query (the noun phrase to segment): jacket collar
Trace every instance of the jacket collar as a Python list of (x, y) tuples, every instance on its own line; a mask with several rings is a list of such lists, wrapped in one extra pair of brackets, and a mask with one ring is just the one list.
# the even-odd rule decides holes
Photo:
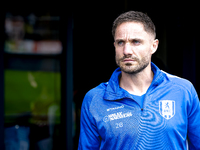
[[(117, 68), (113, 73), (110, 79), (106, 88), (105, 94), (104, 95), (104, 99), (109, 100), (117, 100), (125, 98), (132, 98), (132, 96), (126, 91), (119, 86), (119, 78), (121, 75), (121, 69), (119, 68)], [(164, 73), (153, 63), (151, 63), (151, 68), (154, 74), (154, 77), (152, 82), (150, 86), (147, 91), (148, 94), (150, 92), (160, 84), (161, 84), (165, 77), (166, 77)]]

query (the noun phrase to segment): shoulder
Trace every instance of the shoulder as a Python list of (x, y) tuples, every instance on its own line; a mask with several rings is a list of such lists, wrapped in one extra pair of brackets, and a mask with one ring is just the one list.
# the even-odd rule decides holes
[(163, 71), (162, 71), (167, 77), (169, 80), (173, 85), (182, 89), (189, 92), (196, 92), (193, 85), (189, 80), (176, 76)]
[(88, 91), (85, 96), (83, 101), (82, 106), (83, 108), (86, 104), (88, 106), (95, 102), (95, 103), (99, 101), (102, 101), (104, 93), (105, 93), (105, 89), (106, 89), (108, 83), (101, 83), (101, 84), (94, 88)]
[(106, 88), (108, 83), (101, 83), (101, 84), (90, 90), (86, 93), (85, 98), (90, 98), (94, 97), (98, 95), (101, 95), (102, 92), (103, 94)]

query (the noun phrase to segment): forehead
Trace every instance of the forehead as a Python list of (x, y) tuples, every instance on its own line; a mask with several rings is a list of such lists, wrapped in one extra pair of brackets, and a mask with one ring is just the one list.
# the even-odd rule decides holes
[(133, 39), (131, 38), (146, 38), (150, 35), (144, 30), (144, 27), (142, 23), (134, 22), (127, 22), (120, 24), (116, 29), (115, 35), (115, 39), (120, 39), (129, 38)]

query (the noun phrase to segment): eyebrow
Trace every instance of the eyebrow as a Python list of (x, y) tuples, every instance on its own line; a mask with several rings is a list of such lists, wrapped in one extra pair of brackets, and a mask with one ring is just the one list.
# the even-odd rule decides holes
[[(139, 38), (132, 38), (127, 40), (131, 41), (143, 41), (143, 39)], [(127, 41), (125, 39), (119, 38), (120, 39), (116, 39), (115, 42), (123, 41)]]

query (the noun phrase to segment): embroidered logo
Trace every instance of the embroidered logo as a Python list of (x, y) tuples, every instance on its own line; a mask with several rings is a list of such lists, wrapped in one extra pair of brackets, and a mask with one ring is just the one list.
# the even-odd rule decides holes
[(131, 117), (132, 115), (132, 113), (130, 112), (125, 113), (119, 112), (117, 113), (111, 114), (107, 116), (104, 117), (103, 120), (105, 122), (116, 120), (124, 118)]
[(160, 100), (159, 103), (159, 112), (161, 116), (168, 120), (169, 119), (171, 119), (175, 114), (175, 101), (171, 100)]
[(119, 109), (124, 108), (124, 105), (123, 105), (116, 107), (112, 108), (108, 108), (107, 111), (109, 111)]

